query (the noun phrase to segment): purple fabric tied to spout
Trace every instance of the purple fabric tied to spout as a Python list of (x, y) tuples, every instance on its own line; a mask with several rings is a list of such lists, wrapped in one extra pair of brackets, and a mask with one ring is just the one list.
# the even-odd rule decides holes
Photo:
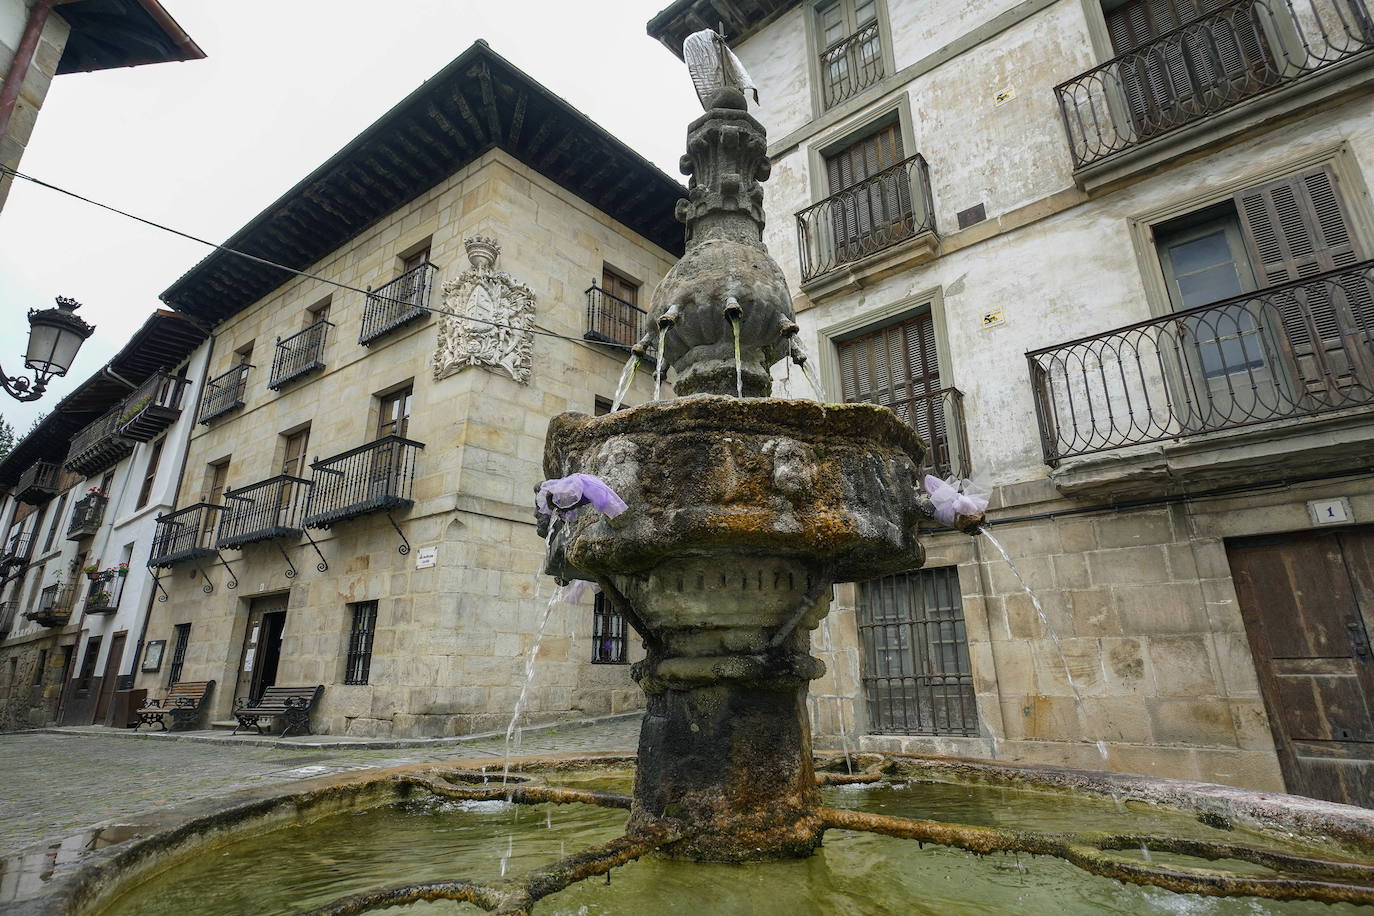
[(935, 511), (935, 520), (952, 528), (958, 515), (977, 517), (984, 513), (988, 504), (988, 495), (977, 491), (970, 480), (959, 481), (955, 479), (942, 480), (932, 475), (926, 475), (923, 482), (924, 487), (930, 498)]
[(569, 518), (575, 518), (575, 510), (582, 505), (590, 505), (610, 518), (616, 517), (627, 509), (627, 505), (610, 486), (596, 476), (582, 473), (575, 473), (563, 478), (545, 480), (540, 486), (536, 496), (536, 508), (542, 514), (552, 514), (555, 509)]

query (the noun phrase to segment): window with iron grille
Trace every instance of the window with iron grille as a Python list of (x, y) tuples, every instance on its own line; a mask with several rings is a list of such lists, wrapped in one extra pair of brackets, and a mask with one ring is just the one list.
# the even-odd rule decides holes
[(95, 671), (103, 637), (97, 636), (88, 637), (80, 671), (78, 689), (85, 690), (90, 688)]
[(611, 609), (605, 595), (599, 592), (595, 597), (593, 627), (593, 655), (592, 662), (596, 664), (626, 664), (626, 622), (622, 615)]
[(962, 606), (956, 567), (942, 567), (860, 583), (859, 587), (859, 632), (862, 651), (862, 677), (872, 731), (880, 734), (977, 736), (978, 725)]
[(191, 627), (190, 623), (175, 626), (175, 636), (174, 649), (168, 673), (168, 685), (173, 685), (180, 680), (182, 668), (184, 663)]
[(344, 683), (351, 685), (366, 685), (369, 681), (370, 665), (377, 618), (377, 601), (370, 601), (350, 605), (352, 612), (349, 646), (347, 658)]

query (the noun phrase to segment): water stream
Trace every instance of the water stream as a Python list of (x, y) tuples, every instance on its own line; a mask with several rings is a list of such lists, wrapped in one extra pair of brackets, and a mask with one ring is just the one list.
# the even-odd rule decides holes
[(665, 342), (669, 324), (665, 323), (660, 325), (656, 352), (655, 383), (653, 400), (656, 402), (660, 400), (661, 394), (661, 384), (667, 369), (665, 354)]
[(825, 397), (821, 385), (812, 368), (811, 363), (803, 345), (800, 340), (794, 337), (791, 344), (791, 359), (800, 367), (812, 390), (816, 400), (825, 403)]
[(619, 409), (627, 392), (640, 361), (640, 356), (633, 353), (626, 363), (619, 380), (611, 411), (613, 413)]
[[(979, 531), (996, 549), (1008, 566), (1022, 589), (1031, 602), (1045, 631), (1049, 635), (1064, 671), (1067, 683), (1072, 695), (1085, 739), (1090, 731), (1089, 722), (1081, 693), (1063, 651), (1060, 637), (1047, 616), (1038, 597), (1029, 586), (1003, 544), (985, 526)], [(1099, 739), (1094, 743), (1106, 769), (1108, 759), (1108, 750), (1104, 740)]]
[(743, 398), (741, 343), (740, 323), (738, 318), (732, 317), (730, 321), (732, 327), (737, 391), (737, 397)]
[(523, 732), (518, 724), (525, 707), (533, 680), (540, 646), (553, 610), (563, 599), (567, 586), (560, 585), (555, 590), (544, 609), (537, 628), (535, 638), (526, 660), (524, 680), (507, 729), (504, 742), (502, 784), (507, 783), (512, 755), (519, 754)]

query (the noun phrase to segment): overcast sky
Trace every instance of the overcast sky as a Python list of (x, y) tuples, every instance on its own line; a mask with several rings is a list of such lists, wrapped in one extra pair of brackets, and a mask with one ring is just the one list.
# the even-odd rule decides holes
[[(163, 0), (164, 5), (207, 54), (206, 60), (60, 76), (53, 83), (19, 170), (43, 180), (213, 241), (224, 240), (478, 38), (676, 178), (687, 122), (701, 112), (684, 65), (645, 33), (645, 24), (668, 0), (502, 0), (496, 3), (452, 0)], [(111, 356), (143, 318), (159, 305), (157, 295), (210, 250), (17, 179), (0, 216), (0, 363), (11, 376), (21, 370), (29, 307), (49, 307), (57, 294), (82, 301), (81, 316), (98, 326), (67, 378), (55, 381), (41, 402), (21, 405), (0, 394), (0, 412), (22, 435), (38, 412), (49, 408)]]

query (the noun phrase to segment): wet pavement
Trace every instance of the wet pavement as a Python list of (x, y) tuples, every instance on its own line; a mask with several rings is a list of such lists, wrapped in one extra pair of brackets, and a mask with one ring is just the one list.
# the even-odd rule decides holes
[[(501, 756), (504, 742), (498, 737), (400, 747), (352, 741), (344, 748), (305, 742), (269, 745), (242, 743), (205, 733), (204, 740), (178, 740), (116, 734), (94, 728), (56, 732), (25, 732), (0, 735), (0, 856), (46, 842), (53, 842), (87, 826), (238, 790), (338, 772), (420, 763)], [(641, 720), (634, 716), (560, 726), (524, 735), (521, 754), (634, 752)]]

